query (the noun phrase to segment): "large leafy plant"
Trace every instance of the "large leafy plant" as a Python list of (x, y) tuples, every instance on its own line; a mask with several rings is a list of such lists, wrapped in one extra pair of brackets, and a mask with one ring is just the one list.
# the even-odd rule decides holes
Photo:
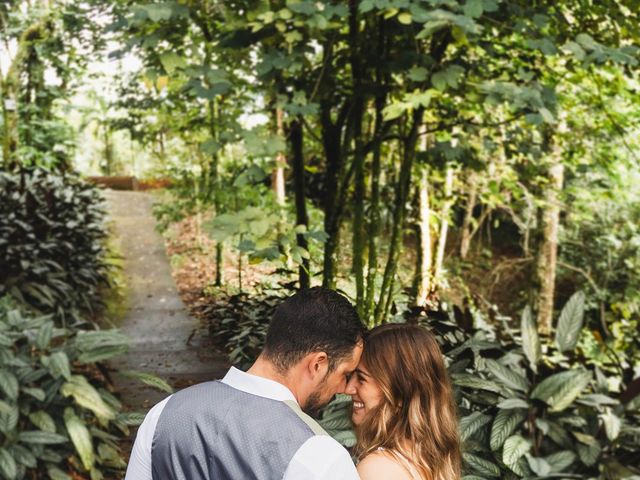
[(14, 174), (0, 172), (0, 286), (0, 296), (7, 293), (22, 302), (44, 313), (53, 313), (58, 324), (82, 322), (82, 314), (90, 312), (99, 302), (99, 288), (108, 282), (108, 265), (106, 259), (103, 201), (97, 189), (70, 175), (54, 174), (41, 169)]
[(596, 367), (588, 369), (580, 352), (576, 347), (582, 328), (584, 312), (584, 294), (576, 293), (566, 304), (559, 317), (553, 341), (538, 337), (535, 320), (529, 309), (523, 311), (519, 338), (515, 335), (502, 341), (491, 339), (480, 331), (447, 354), (453, 361), (450, 369), (454, 383), (458, 389), (461, 417), (460, 432), (464, 445), (464, 458), (469, 480), (484, 478), (630, 478), (638, 474), (637, 453), (640, 442), (640, 402), (636, 399), (623, 404), (620, 399), (620, 389)]
[(108, 390), (107, 380), (94, 363), (108, 359), (125, 351), (128, 344), (127, 337), (117, 331), (81, 331), (56, 327), (51, 315), (39, 316), (27, 315), (5, 296), (0, 302), (0, 477), (5, 479), (44, 478), (55, 480), (90, 477), (94, 480), (103, 478), (103, 473), (122, 470), (125, 465), (120, 455), (119, 440), (129, 433), (128, 426), (140, 423), (140, 415), (122, 413), (120, 403)]

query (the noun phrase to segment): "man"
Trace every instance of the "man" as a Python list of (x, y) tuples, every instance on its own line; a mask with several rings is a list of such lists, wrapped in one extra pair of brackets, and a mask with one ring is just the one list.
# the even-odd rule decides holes
[(325, 433), (313, 419), (302, 411), (316, 412), (330, 401), (336, 393), (344, 393), (349, 377), (358, 364), (363, 347), (364, 328), (354, 308), (344, 297), (333, 291), (321, 288), (312, 288), (295, 293), (277, 308), (268, 330), (264, 350), (254, 364), (246, 373), (232, 367), (222, 381), (206, 382), (177, 392), (151, 409), (140, 427), (132, 452), (125, 480), (355, 480), (359, 478), (347, 451)]

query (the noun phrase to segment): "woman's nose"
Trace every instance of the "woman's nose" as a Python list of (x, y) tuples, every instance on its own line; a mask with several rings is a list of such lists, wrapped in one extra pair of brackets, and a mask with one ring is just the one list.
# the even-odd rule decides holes
[(350, 395), (355, 395), (356, 393), (355, 383), (354, 383), (353, 379), (350, 379), (347, 383), (345, 390), (345, 394)]

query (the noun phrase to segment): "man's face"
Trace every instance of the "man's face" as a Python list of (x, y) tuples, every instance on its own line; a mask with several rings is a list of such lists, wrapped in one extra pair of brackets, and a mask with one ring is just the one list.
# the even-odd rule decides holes
[(325, 406), (331, 401), (336, 394), (345, 392), (349, 378), (355, 370), (358, 365), (363, 349), (363, 343), (359, 342), (352, 351), (351, 357), (345, 359), (331, 372), (327, 373), (321, 381), (316, 390), (311, 393), (302, 409), (310, 415), (315, 416)]

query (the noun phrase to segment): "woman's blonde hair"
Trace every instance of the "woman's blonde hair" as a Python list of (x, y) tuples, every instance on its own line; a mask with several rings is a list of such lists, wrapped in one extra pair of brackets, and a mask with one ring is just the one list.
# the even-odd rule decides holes
[(441, 351), (433, 335), (421, 326), (408, 324), (387, 324), (372, 329), (368, 335), (361, 360), (383, 392), (383, 399), (356, 429), (358, 440), (355, 453), (360, 459), (382, 448), (392, 454), (398, 454), (410, 461), (424, 480), (452, 480), (460, 478), (461, 462), (460, 444), (458, 432), (456, 407), (449, 378)]

